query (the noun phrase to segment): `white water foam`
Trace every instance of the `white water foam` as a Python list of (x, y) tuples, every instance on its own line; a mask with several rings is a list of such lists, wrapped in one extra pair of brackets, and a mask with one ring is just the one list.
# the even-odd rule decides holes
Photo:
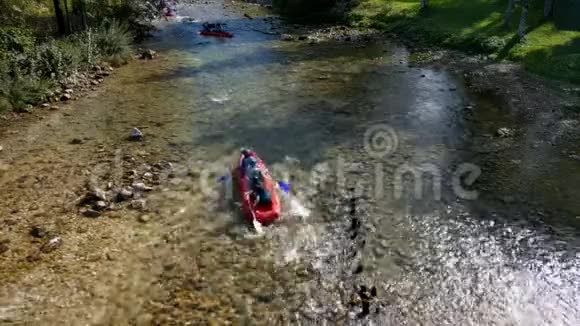
[(230, 96), (227, 94), (220, 94), (218, 95), (210, 96), (210, 100), (213, 102), (217, 103), (222, 104), (230, 100)]

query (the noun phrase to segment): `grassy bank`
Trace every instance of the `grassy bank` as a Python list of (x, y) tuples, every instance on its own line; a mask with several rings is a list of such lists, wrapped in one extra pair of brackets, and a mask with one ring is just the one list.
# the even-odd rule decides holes
[(33, 33), (28, 30), (20, 28), (8, 28), (0, 29), (0, 110), (19, 110), (46, 100), (58, 83), (79, 72), (89, 69), (96, 64), (105, 62), (115, 65), (125, 64), (131, 57), (131, 47), (132, 37), (125, 27), (119, 23), (113, 22), (90, 31), (75, 34), (65, 38), (40, 40), (35, 37)]
[(531, 2), (527, 37), (521, 41), (517, 37), (517, 30), (520, 13), (520, 7), (516, 7), (508, 25), (504, 25), (504, 14), (508, 1), (494, 0), (431, 0), (429, 10), (419, 11), (419, 0), (362, 0), (351, 13), (350, 18), (353, 24), (374, 27), (393, 32), (406, 39), (426, 45), (442, 46), (469, 52), (489, 54), (492, 58), (513, 60), (521, 63), (529, 70), (545, 76), (580, 83), (580, 31), (559, 31), (552, 22), (543, 20), (542, 0)]
[[(72, 78), (82, 72), (90, 69), (97, 64), (107, 63), (116, 66), (126, 63), (132, 56), (132, 44), (136, 36), (140, 36), (151, 27), (146, 22), (147, 9), (140, 1), (105, 2), (94, 8), (90, 8), (92, 14), (80, 24), (80, 20), (72, 11), (66, 16), (67, 30), (66, 35), (59, 35), (55, 26), (54, 9), (51, 5), (52, 1), (39, 0), (21, 1), (7, 0), (0, 5), (1, 12), (0, 33), (0, 111), (19, 110), (48, 100), (49, 96)], [(72, 9), (73, 1), (65, 0), (68, 6)]]

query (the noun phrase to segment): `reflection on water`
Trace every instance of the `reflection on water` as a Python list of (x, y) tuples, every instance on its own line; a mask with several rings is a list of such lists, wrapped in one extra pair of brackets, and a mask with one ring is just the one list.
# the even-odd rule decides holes
[[(262, 236), (254, 238), (241, 223), (231, 223), (231, 207), (222, 204), (223, 214), (212, 215), (221, 208), (218, 202), (208, 202), (207, 224), (229, 236), (212, 252), (217, 257), (226, 254), (233, 245), (231, 240), (253, 244), (249, 252), (236, 251), (241, 259), (273, 259), (277, 269), (269, 274), (274, 279), (283, 272), (285, 294), (280, 305), (272, 304), (271, 309), (278, 309), (293, 322), (316, 324), (339, 322), (348, 324), (501, 325), (579, 325), (580, 316), (577, 303), (580, 298), (580, 257), (574, 240), (547, 233), (524, 222), (516, 222), (492, 206), (484, 214), (454, 200), (373, 198), (364, 194), (356, 199), (357, 207), (349, 208), (352, 192), (316, 181), (319, 165), (339, 158), (361, 165), (348, 180), (373, 182), (373, 163), (380, 163), (391, 170), (404, 163), (434, 163), (446, 173), (460, 160), (455, 150), (467, 146), (473, 134), (494, 131), (495, 123), (475, 129), (463, 107), (471, 100), (460, 81), (445, 71), (408, 67), (406, 50), (390, 44), (371, 44), (361, 47), (332, 43), (310, 44), (281, 42), (275, 37), (251, 31), (269, 27), (266, 21), (227, 17), (228, 27), (237, 31), (236, 38), (227, 41), (201, 38), (195, 34), (199, 22), (210, 17), (224, 18), (221, 8), (206, 6), (180, 10), (180, 14), (192, 17), (188, 24), (169, 24), (164, 32), (170, 37), (155, 45), (166, 50), (164, 55), (180, 63), (144, 81), (170, 90), (176, 105), (189, 105), (192, 119), (175, 129), (175, 138), (183, 140), (183, 155), (193, 155), (222, 171), (228, 168), (228, 160), (239, 147), (252, 146), (279, 173), (277, 177), (293, 182), (292, 194), (285, 197), (285, 217)], [(368, 156), (362, 145), (364, 130), (379, 120), (396, 129), (401, 145), (398, 152), (379, 160)], [(362, 316), (357, 293), (362, 285), (378, 290), (369, 315)], [(255, 263), (248, 270), (224, 264), (215, 267), (237, 280), (267, 268)], [(200, 241), (209, 241), (204, 234), (193, 235)], [(234, 286), (233, 292), (243, 291)]]

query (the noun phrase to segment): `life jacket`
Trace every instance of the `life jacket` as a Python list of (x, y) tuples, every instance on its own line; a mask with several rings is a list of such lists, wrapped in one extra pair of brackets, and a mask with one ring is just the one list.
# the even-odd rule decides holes
[(269, 191), (264, 187), (264, 178), (260, 170), (256, 169), (253, 169), (250, 175), (250, 187), (255, 195), (260, 199), (258, 204), (262, 204), (267, 205), (271, 203), (271, 195)]
[(257, 187), (254, 191), (256, 195), (257, 195), (259, 199), (259, 203), (257, 204), (269, 205), (271, 202), (271, 196), (270, 192), (263, 187)]

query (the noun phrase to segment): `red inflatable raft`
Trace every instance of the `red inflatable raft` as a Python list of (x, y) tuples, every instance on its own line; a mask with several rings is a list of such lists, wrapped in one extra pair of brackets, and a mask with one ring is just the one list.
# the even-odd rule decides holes
[(264, 177), (264, 188), (271, 193), (271, 202), (267, 205), (260, 204), (254, 207), (250, 198), (250, 181), (242, 167), (242, 160), (244, 159), (244, 155), (242, 154), (236, 167), (233, 172), (234, 179), (236, 180), (238, 187), (239, 194), (241, 199), (243, 212), (246, 219), (251, 222), (255, 219), (262, 225), (266, 225), (270, 224), (279, 218), (281, 209), (281, 205), (279, 196), (276, 190), (276, 184), (264, 163), (254, 152), (250, 152), (250, 156), (256, 157), (257, 167), (262, 173)]
[(222, 31), (204, 31), (206, 30), (199, 32), (200, 35), (207, 36), (218, 37), (227, 38), (231, 38), (235, 35), (233, 33)]

